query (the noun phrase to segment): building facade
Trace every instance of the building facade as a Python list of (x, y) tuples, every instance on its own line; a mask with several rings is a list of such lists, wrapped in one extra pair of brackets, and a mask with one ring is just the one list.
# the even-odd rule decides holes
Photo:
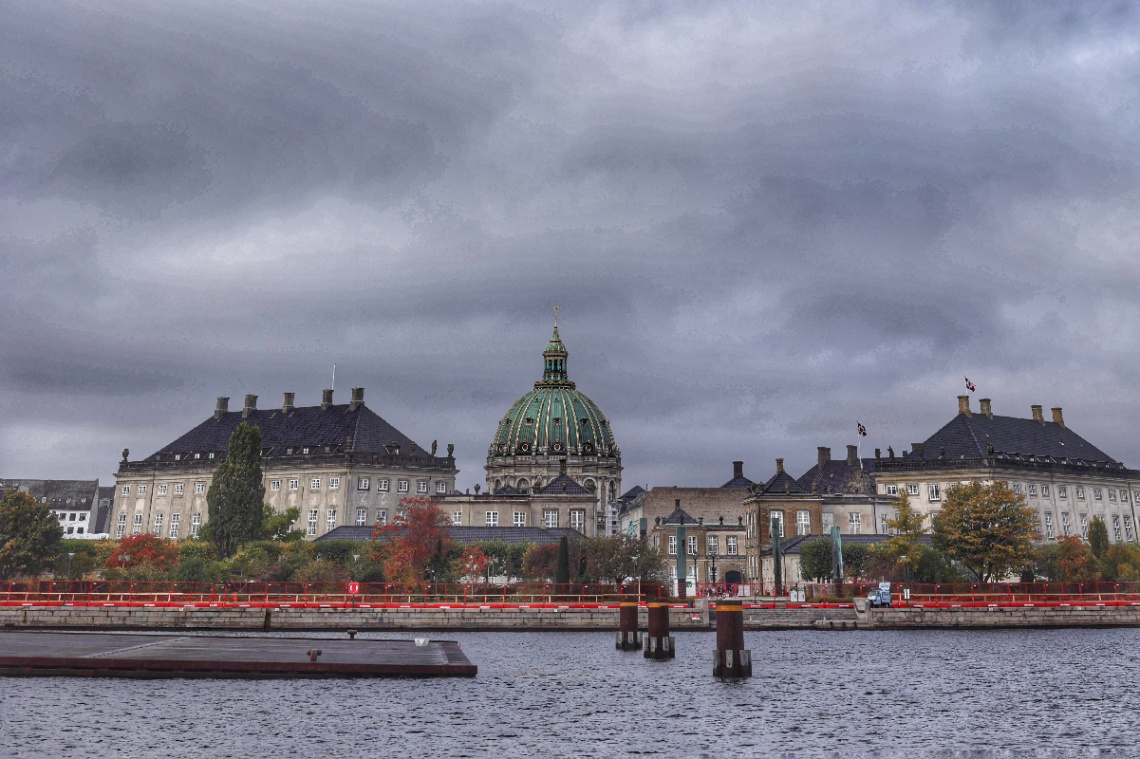
[(1046, 541), (1076, 535), (1087, 538), (1088, 525), (1095, 516), (1103, 519), (1113, 543), (1138, 541), (1136, 503), (1140, 496), (1140, 471), (1128, 468), (1072, 431), (1065, 423), (1061, 408), (1052, 408), (1052, 419), (1046, 422), (1040, 405), (1032, 405), (1030, 419), (994, 415), (990, 399), (981, 399), (979, 412), (972, 411), (969, 396), (959, 396), (958, 414), (924, 442), (913, 444), (911, 451), (896, 457), (892, 449), (873, 460), (874, 478), (880, 494), (892, 496), (906, 491), (913, 508), (931, 519), (940, 509), (947, 489), (955, 484), (1004, 480), (1038, 513), (1040, 537)]
[[(694, 595), (699, 583), (726, 583), (735, 585), (745, 581), (745, 558), (744, 549), (745, 529), (742, 517), (735, 521), (725, 521), (721, 518), (707, 522), (702, 518), (695, 518), (682, 508), (679, 499), (675, 499), (674, 511), (665, 517), (655, 517), (648, 536), (654, 548), (660, 551), (665, 559), (668, 582), (675, 596), (679, 591), (679, 554), (683, 552), (685, 556), (686, 595)], [(677, 528), (684, 525), (683, 536)]]
[(40, 503), (47, 506), (58, 520), (66, 538), (85, 538), (99, 534), (98, 527), (99, 480), (1, 479), (0, 484), (0, 494), (11, 492), (23, 492), (33, 497)]
[(616, 534), (618, 524), (615, 503), (621, 490), (621, 455), (608, 420), (590, 399), (577, 390), (567, 373), (568, 352), (560, 338), (557, 325), (543, 354), (544, 368), (542, 379), (534, 383), (534, 388), (513, 404), (499, 423), (488, 451), (486, 467), (486, 488), (489, 493), (510, 492), (526, 495), (543, 488), (562, 474), (594, 497), (595, 532), (604, 535)]
[(267, 503), (278, 513), (294, 507), (301, 511), (297, 526), (310, 540), (343, 525), (370, 525), (394, 519), (402, 498), (450, 493), (454, 490), (457, 471), (451, 444), (444, 455), (437, 455), (436, 442), (427, 451), (365, 406), (363, 388), (354, 388), (349, 404), (333, 404), (333, 390), (325, 390), (320, 406), (295, 407), (293, 393), (286, 393), (280, 409), (257, 410), (257, 396), (247, 394), (242, 411), (228, 411), (228, 398), (219, 398), (213, 416), (162, 449), (139, 461), (129, 461), (129, 451), (123, 451), (108, 530), (112, 538), (147, 532), (171, 539), (195, 538), (209, 517), (206, 497), (214, 471), (224, 459), (231, 434), (242, 421), (258, 427), (262, 435), (262, 465)]
[(466, 494), (456, 493), (432, 497), (433, 503), (447, 514), (454, 527), (539, 527), (545, 529), (569, 528), (582, 535), (592, 537), (598, 534), (598, 506), (596, 494), (588, 491), (564, 473), (543, 486), (524, 495), (504, 486), (498, 493)]

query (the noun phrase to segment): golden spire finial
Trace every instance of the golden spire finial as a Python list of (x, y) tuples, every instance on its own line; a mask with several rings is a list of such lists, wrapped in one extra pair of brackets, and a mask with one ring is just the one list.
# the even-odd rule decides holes
[(558, 316), (559, 306), (555, 305), (553, 308), (554, 312), (554, 325), (556, 329), (558, 325)]

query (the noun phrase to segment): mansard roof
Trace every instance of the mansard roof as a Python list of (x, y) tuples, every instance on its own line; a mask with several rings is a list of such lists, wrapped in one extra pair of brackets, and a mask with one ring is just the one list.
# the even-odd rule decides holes
[(988, 446), (992, 445), (994, 453), (1016, 454), (1093, 462), (1120, 463), (1065, 426), (1052, 421), (1040, 422), (1035, 419), (973, 413), (960, 413), (924, 442), (917, 451), (913, 450), (903, 459), (909, 462), (942, 458), (949, 459), (974, 459), (989, 455)]
[(2, 479), (0, 483), (0, 493), (21, 491), (27, 493), (50, 508), (77, 511), (84, 510), (93, 511), (98, 507), (98, 480)]
[(673, 512), (662, 521), (662, 525), (693, 524), (699, 524), (698, 520), (695, 519), (680, 507), (676, 507)]
[(763, 486), (763, 492), (778, 494), (784, 493), (797, 494), (805, 494), (810, 492), (809, 489), (805, 488), (794, 478), (781, 468)]
[(565, 474), (560, 474), (537, 492), (543, 495), (570, 494), (576, 495), (589, 494), (589, 491)]
[[(563, 535), (572, 541), (584, 537), (582, 533), (572, 528), (508, 527), (462, 526), (450, 526), (445, 529), (450, 538), (461, 544), (468, 544), (491, 540), (500, 540), (507, 543), (520, 544), (535, 543), (540, 545), (558, 543)], [(335, 540), (348, 540), (362, 542), (371, 540), (374, 528), (370, 526), (344, 525), (335, 528), (314, 540), (320, 542)], [(382, 534), (376, 539), (382, 543), (387, 541), (387, 535)]]

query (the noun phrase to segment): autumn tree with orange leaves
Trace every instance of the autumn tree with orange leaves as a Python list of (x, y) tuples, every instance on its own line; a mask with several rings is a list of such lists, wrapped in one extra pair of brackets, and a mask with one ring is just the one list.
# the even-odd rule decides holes
[(415, 584), (438, 581), (446, 574), (455, 545), (447, 533), (450, 521), (445, 513), (425, 497), (407, 497), (399, 502), (396, 518), (388, 524), (375, 526), (373, 533), (373, 543), (386, 542), (383, 551), (386, 555), (384, 566), (386, 579), (394, 583)]

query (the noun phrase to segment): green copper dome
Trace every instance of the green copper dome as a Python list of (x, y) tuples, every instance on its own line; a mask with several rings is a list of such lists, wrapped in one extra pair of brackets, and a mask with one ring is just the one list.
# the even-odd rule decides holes
[(491, 447), (491, 455), (531, 455), (536, 454), (602, 456), (616, 456), (618, 452), (607, 420), (595, 404), (578, 390), (567, 376), (567, 350), (561, 340), (556, 326), (544, 353), (544, 368), (543, 379), (535, 383), (534, 389), (515, 402), (500, 423)]

